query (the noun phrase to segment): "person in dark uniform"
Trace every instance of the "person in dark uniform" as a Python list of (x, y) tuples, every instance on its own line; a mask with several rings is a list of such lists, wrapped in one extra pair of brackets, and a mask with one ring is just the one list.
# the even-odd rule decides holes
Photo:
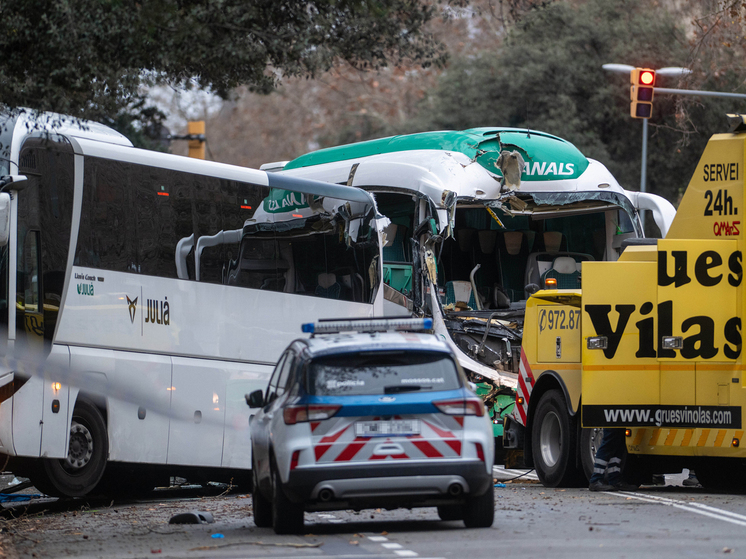
[(602, 441), (595, 456), (593, 473), (589, 481), (589, 491), (613, 491), (636, 490), (637, 486), (625, 483), (622, 478), (622, 458), (626, 450), (624, 436), (624, 429), (604, 428)]

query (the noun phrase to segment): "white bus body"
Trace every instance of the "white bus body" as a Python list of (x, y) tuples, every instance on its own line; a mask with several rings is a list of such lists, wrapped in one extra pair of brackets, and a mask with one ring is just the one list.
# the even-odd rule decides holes
[(276, 176), (259, 171), (134, 148), (126, 138), (101, 125), (48, 114), (23, 113), (0, 117), (0, 176), (7, 176), (0, 199), (9, 201), (9, 238), (2, 248), (0, 276), (0, 351), (6, 358), (0, 373), (0, 452), (10, 458), (14, 473), (30, 477), (44, 493), (76, 497), (93, 491), (111, 493), (151, 487), (171, 475), (186, 475), (195, 480), (246, 480), (251, 463), (246, 394), (265, 386), (281, 350), (301, 334), (300, 325), (320, 318), (381, 316), (383, 303), (379, 235), (375, 205), (369, 194), (352, 188)]

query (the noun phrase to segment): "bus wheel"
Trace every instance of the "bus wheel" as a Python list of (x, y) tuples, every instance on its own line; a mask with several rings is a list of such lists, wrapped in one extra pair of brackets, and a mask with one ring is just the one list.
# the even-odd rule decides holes
[(574, 419), (569, 416), (563, 395), (560, 390), (554, 389), (547, 392), (542, 396), (533, 419), (532, 433), (532, 452), (536, 471), (541, 483), (548, 487), (571, 487), (583, 485), (582, 474), (575, 466), (575, 461), (577, 445), (577, 431)]
[(583, 472), (587, 480), (589, 480), (593, 472), (596, 453), (603, 439), (603, 428), (583, 428), (581, 432), (579, 447), (580, 457), (580, 462), (582, 466)]
[(92, 402), (82, 398), (77, 401), (72, 417), (68, 455), (66, 459), (42, 459), (41, 473), (44, 480), (37, 488), (52, 496), (65, 497), (78, 497), (86, 495), (96, 487), (103, 475), (108, 455), (108, 443), (107, 430), (102, 414)]

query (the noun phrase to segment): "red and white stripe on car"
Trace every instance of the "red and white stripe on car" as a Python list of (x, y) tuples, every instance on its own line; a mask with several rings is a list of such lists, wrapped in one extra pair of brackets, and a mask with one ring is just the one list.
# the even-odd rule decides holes
[(415, 434), (376, 436), (364, 436), (356, 435), (355, 422), (362, 420), (378, 421), (382, 418), (340, 417), (320, 422), (311, 422), (311, 428), (314, 454), (316, 463), (321, 464), (353, 462), (460, 458), (462, 454), (462, 446), (464, 417), (435, 414), (419, 415), (395, 415), (394, 420), (409, 420), (417, 422), (419, 432)]

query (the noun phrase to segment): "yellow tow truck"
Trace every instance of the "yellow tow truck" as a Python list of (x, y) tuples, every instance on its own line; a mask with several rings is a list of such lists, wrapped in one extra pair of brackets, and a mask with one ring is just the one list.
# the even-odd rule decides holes
[(712, 488), (746, 486), (746, 444), (742, 419), (746, 396), (742, 348), (742, 318), (744, 314), (743, 269), (744, 154), (746, 149), (746, 115), (727, 115), (731, 131), (711, 137), (665, 239), (642, 239), (626, 247), (618, 261), (582, 263), (582, 290), (541, 289), (527, 302), (516, 409), (505, 425), (505, 444), (515, 462), (535, 467), (542, 482), (552, 487), (584, 484), (592, 466), (593, 449), (603, 427), (625, 427), (629, 464), (640, 479), (651, 473), (680, 472), (683, 467), (694, 468), (702, 485)]

